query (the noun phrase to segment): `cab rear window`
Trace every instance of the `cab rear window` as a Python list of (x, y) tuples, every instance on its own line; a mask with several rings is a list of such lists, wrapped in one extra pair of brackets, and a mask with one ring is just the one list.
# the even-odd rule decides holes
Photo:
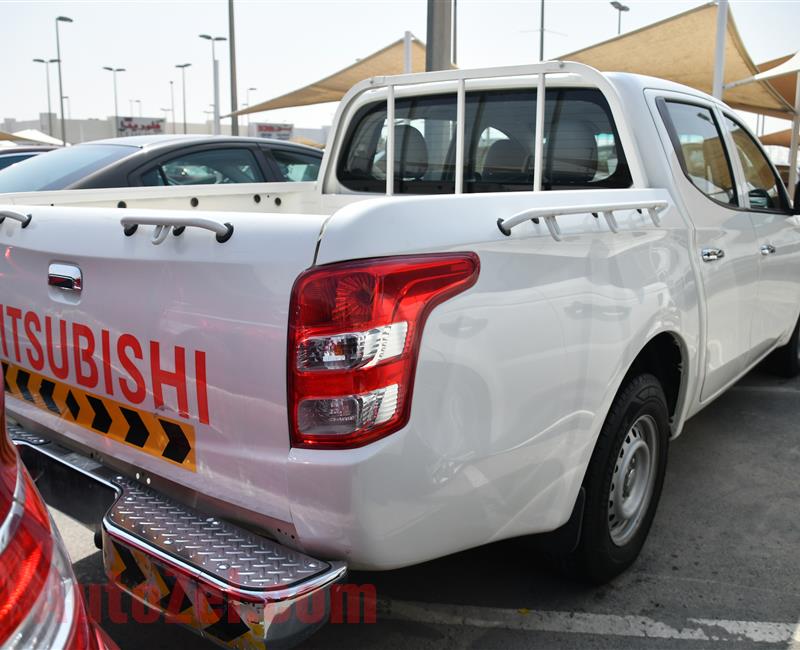
[[(546, 91), (543, 189), (628, 188), (632, 181), (607, 102), (598, 89), (563, 89)], [(465, 106), (464, 192), (523, 191), (533, 189), (536, 95), (533, 89), (514, 90), (467, 92)], [(394, 189), (396, 193), (432, 194), (453, 192), (455, 181), (456, 100), (455, 93), (397, 99), (395, 110), (395, 158)], [(337, 170), (338, 179), (346, 188), (360, 192), (384, 192), (386, 184), (386, 144), (388, 128), (386, 102), (376, 102), (360, 109), (350, 126)]]

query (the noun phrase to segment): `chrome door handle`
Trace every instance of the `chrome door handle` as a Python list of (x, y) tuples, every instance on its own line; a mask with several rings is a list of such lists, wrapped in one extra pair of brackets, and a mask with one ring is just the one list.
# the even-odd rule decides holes
[(776, 248), (773, 245), (769, 244), (765, 244), (760, 247), (760, 251), (762, 255), (766, 256), (767, 255), (773, 254), (776, 252)]
[(69, 264), (54, 263), (49, 265), (48, 278), (48, 285), (61, 290), (79, 292), (82, 290), (82, 273), (79, 267)]
[(718, 248), (703, 248), (701, 252), (701, 256), (703, 261), (707, 262), (716, 261), (723, 258), (725, 254), (723, 250)]

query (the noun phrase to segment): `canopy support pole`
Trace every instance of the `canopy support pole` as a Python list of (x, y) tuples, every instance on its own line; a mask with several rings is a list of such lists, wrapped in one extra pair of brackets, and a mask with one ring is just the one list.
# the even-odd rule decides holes
[(718, 0), (716, 39), (712, 96), (718, 99), (722, 99), (724, 78), (725, 45), (727, 28), (728, 0)]
[(793, 201), (797, 200), (795, 193), (797, 181), (798, 139), (800, 135), (797, 131), (800, 131), (800, 71), (796, 76), (796, 86), (794, 112), (791, 135), (789, 165), (789, 175), (788, 177), (789, 185), (788, 189), (790, 197)]

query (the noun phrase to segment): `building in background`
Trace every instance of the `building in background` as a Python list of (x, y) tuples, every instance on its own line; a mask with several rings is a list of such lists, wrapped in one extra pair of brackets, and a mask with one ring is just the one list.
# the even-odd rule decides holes
[[(120, 116), (119, 132), (115, 133), (114, 117), (110, 116), (104, 119), (93, 118), (85, 119), (66, 119), (67, 141), (73, 144), (112, 137), (163, 133), (170, 134), (182, 131), (182, 123), (176, 124), (167, 121), (162, 117), (134, 117)], [(318, 128), (298, 128), (291, 124), (279, 123), (260, 123), (252, 122), (246, 134), (255, 137), (266, 137), (297, 141), (322, 147), (326, 143), (330, 126), (325, 126)], [(12, 133), (28, 129), (35, 129), (48, 134), (48, 113), (41, 113), (37, 119), (29, 120), (19, 120), (12, 118), (6, 118), (0, 122), (0, 131)], [(213, 127), (212, 120), (201, 123), (187, 123), (187, 134), (204, 135), (211, 135)], [(52, 137), (61, 138), (61, 125), (55, 114), (51, 114), (53, 129)], [(221, 127), (221, 135), (231, 135), (230, 125), (223, 123)]]

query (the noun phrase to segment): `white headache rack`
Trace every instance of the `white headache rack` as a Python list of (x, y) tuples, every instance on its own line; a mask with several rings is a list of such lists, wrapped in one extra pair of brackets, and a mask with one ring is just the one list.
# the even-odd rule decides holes
[(535, 208), (523, 210), (506, 219), (497, 219), (497, 226), (504, 235), (510, 236), (512, 228), (527, 221), (532, 220), (538, 223), (538, 219), (543, 219), (551, 236), (557, 241), (561, 241), (561, 231), (556, 218), (561, 216), (590, 213), (597, 217), (602, 214), (611, 232), (617, 233), (619, 229), (614, 212), (626, 210), (631, 211), (647, 212), (655, 227), (660, 226), (660, 212), (667, 208), (668, 202), (664, 200), (658, 201), (634, 201), (600, 204), (589, 207), (586, 204), (556, 208)]
[[(465, 110), (466, 94), (470, 87), (479, 88), (482, 80), (532, 77), (537, 91), (535, 130), (533, 191), (542, 191), (544, 136), (544, 116), (545, 102), (538, 99), (545, 94), (547, 76), (555, 75), (564, 76), (600, 90), (608, 102), (629, 167), (634, 187), (648, 188), (647, 179), (632, 132), (624, 115), (622, 100), (614, 87), (603, 73), (587, 65), (568, 61), (548, 61), (535, 64), (467, 70), (451, 70), (370, 78), (355, 85), (345, 96), (339, 106), (334, 123), (339, 125), (360, 96), (367, 92), (382, 89), (386, 89), (387, 125), (394, 126), (397, 89), (432, 84), (442, 84), (442, 92), (454, 91), (456, 95), (456, 121), (454, 194), (462, 194), (464, 189), (465, 125)], [(394, 128), (387, 128), (385, 157), (386, 163), (386, 181), (385, 194), (390, 197), (394, 192), (394, 157), (396, 144)], [(332, 182), (334, 170), (329, 161), (337, 158), (343, 143), (343, 129), (338, 129), (334, 139), (327, 145), (333, 156), (327, 156), (320, 177)]]

